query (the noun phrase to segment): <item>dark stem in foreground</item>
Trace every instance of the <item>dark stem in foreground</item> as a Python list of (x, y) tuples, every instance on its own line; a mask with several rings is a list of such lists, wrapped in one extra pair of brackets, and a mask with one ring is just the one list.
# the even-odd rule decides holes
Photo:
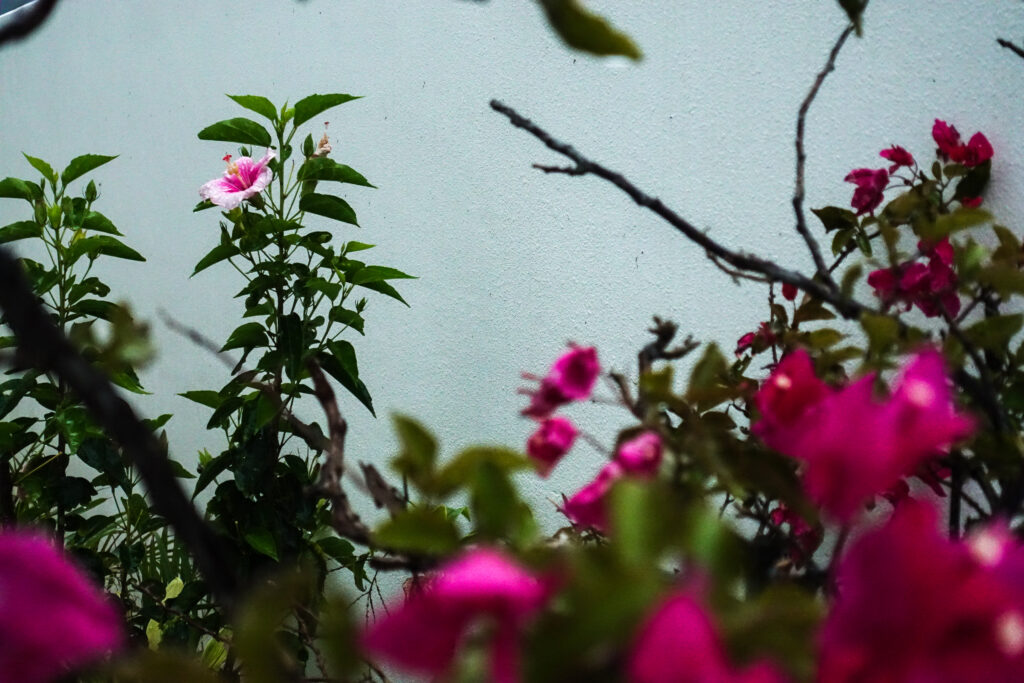
[(58, 0), (37, 0), (21, 9), (8, 23), (0, 29), (0, 47), (8, 43), (23, 39), (35, 32), (49, 17), (56, 5)]

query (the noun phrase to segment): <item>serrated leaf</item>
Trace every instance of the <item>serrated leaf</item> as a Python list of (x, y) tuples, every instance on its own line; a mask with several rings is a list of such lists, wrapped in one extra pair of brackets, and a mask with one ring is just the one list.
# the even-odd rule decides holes
[(196, 265), (192, 275), (193, 276), (213, 265), (227, 259), (240, 253), (238, 248), (232, 243), (224, 243), (216, 246), (201, 259)]
[(87, 154), (72, 159), (61, 175), (62, 182), (66, 185), (87, 173), (117, 158), (117, 156)]
[(642, 53), (629, 36), (614, 28), (607, 20), (585, 8), (579, 0), (539, 0), (551, 26), (569, 47), (600, 56), (622, 56), (637, 60), (641, 59)]
[(0, 228), (0, 244), (11, 242), (23, 239), (37, 238), (42, 236), (42, 227), (37, 223), (33, 221), (20, 221)]
[(117, 258), (136, 261), (146, 261), (144, 257), (136, 251), (113, 237), (106, 235), (97, 235), (77, 240), (72, 243), (67, 252), (67, 263), (75, 263), (82, 256), (87, 254), (92, 260), (101, 255), (105, 255)]
[(363, 176), (349, 166), (337, 162), (327, 157), (315, 157), (307, 160), (299, 169), (297, 177), (299, 181), (313, 180), (324, 181), (332, 181), (374, 188)]
[(277, 110), (273, 103), (265, 97), (253, 95), (226, 95), (231, 99), (243, 107), (259, 114), (271, 120), (276, 122), (278, 118)]
[(339, 93), (333, 94), (316, 94), (308, 96), (298, 101), (294, 106), (294, 125), (297, 127), (321, 113), (334, 107), (362, 97)]
[(56, 173), (46, 161), (23, 153), (23, 155), (28, 162), (48, 180), (55, 185), (58, 177)]
[(312, 213), (350, 224), (358, 226), (356, 213), (346, 201), (336, 196), (316, 193), (309, 193), (301, 197), (299, 204), (300, 210)]
[(204, 140), (230, 142), (246, 145), (253, 145), (261, 147), (269, 147), (271, 143), (270, 133), (259, 123), (243, 117), (238, 117), (214, 123), (198, 133), (198, 139)]

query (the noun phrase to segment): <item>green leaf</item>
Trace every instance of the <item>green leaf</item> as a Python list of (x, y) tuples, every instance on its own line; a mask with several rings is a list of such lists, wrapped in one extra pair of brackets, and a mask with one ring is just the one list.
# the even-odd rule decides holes
[(120, 308), (116, 303), (109, 301), (97, 299), (83, 299), (75, 304), (71, 309), (75, 313), (94, 318), (110, 321), (113, 314)]
[(122, 234), (107, 217), (98, 212), (90, 211), (84, 218), (81, 227), (87, 231), (107, 233), (120, 236)]
[(271, 143), (270, 133), (260, 124), (250, 119), (238, 117), (218, 122), (203, 129), (198, 135), (199, 139), (204, 140), (230, 142), (246, 145), (253, 145), (261, 147), (269, 147)]
[(6, 243), (29, 238), (37, 238), (42, 236), (42, 227), (37, 223), (33, 221), (20, 221), (0, 228), (0, 243)]
[(1011, 340), (1020, 330), (1024, 322), (1024, 314), (1013, 314), (986, 318), (977, 322), (964, 330), (964, 334), (972, 343), (986, 350), (997, 352), (1005, 352)]
[(533, 465), (525, 456), (511, 449), (499, 447), (476, 446), (463, 450), (448, 462), (436, 475), (429, 486), (430, 491), (444, 497), (460, 487), (470, 484), (482, 467), (494, 467), (503, 472), (509, 473), (533, 468)]
[(371, 412), (375, 415), (372, 403), (372, 399), (365, 385), (358, 377), (358, 368), (354, 349), (349, 342), (341, 340), (328, 342), (327, 347), (329, 353), (318, 353), (318, 361), (325, 371), (337, 380)]
[(349, 278), (349, 282), (353, 284), (360, 285), (392, 279), (416, 279), (415, 277), (393, 268), (378, 266), (367, 266), (358, 270)]
[(1024, 294), (1024, 273), (1014, 266), (1006, 264), (994, 264), (980, 270), (976, 276), (977, 282), (991, 287), (1003, 296), (1010, 294)]
[(17, 198), (32, 201), (35, 195), (30, 186), (26, 181), (17, 178), (9, 177), (0, 181), (0, 197), (9, 198)]
[(58, 178), (57, 174), (47, 162), (41, 159), (23, 153), (23, 155), (30, 164), (55, 186)]
[(199, 473), (192, 496), (193, 500), (200, 493), (222, 473), (228, 469), (234, 462), (234, 453), (231, 451), (226, 451), (212, 459)]
[[(687, 401), (692, 402), (708, 400), (713, 400), (720, 396), (724, 387), (723, 378), (728, 371), (728, 363), (716, 345), (712, 343), (706, 347), (705, 352), (692, 370), (686, 394)], [(725, 400), (723, 395), (721, 400)]]
[(807, 334), (807, 342), (810, 347), (814, 349), (822, 350), (833, 346), (847, 336), (834, 329), (830, 328), (822, 328), (811, 332)]
[(278, 118), (277, 110), (273, 103), (268, 99), (262, 96), (248, 95), (226, 95), (231, 99), (243, 107), (259, 114), (275, 122)]
[(392, 550), (428, 555), (447, 555), (458, 549), (460, 544), (459, 533), (453, 522), (447, 518), (441, 509), (414, 508), (397, 515), (392, 519), (384, 523), (374, 534), (375, 543)]
[(347, 165), (341, 164), (327, 157), (316, 157), (308, 159), (300, 168), (297, 177), (299, 181), (313, 180), (324, 181), (333, 181), (375, 188), (363, 176)]
[(880, 354), (884, 352), (898, 340), (899, 326), (898, 321), (889, 316), (867, 313), (863, 313), (860, 321), (869, 342), (869, 353)]
[(163, 632), (159, 623), (153, 619), (149, 619), (146, 626), (145, 632), (148, 646), (151, 651), (158, 651), (163, 636)]
[(98, 235), (81, 239), (72, 243), (67, 252), (67, 263), (74, 263), (83, 255), (88, 255), (90, 259), (94, 259), (101, 254), (123, 259), (138, 261), (146, 261), (144, 257), (133, 249), (125, 245), (115, 238), (107, 235)]
[(117, 158), (117, 156), (109, 156), (103, 155), (87, 154), (72, 159), (61, 175), (62, 182), (66, 185), (87, 173)]
[(364, 319), (356, 312), (338, 306), (331, 309), (329, 315), (329, 319), (354, 329), (362, 335), (365, 335), (364, 330)]
[(796, 326), (800, 323), (805, 322), (821, 320), (830, 320), (836, 318), (835, 314), (825, 308), (823, 304), (819, 299), (809, 298), (798, 308), (793, 317), (793, 325)]
[(600, 56), (618, 55), (638, 60), (642, 57), (642, 53), (629, 36), (617, 30), (604, 18), (587, 10), (579, 0), (539, 0), (550, 24), (569, 47)]
[(369, 249), (374, 248), (375, 245), (354, 241), (350, 241), (345, 244), (344, 253), (350, 253)]
[(810, 210), (819, 218), (827, 233), (836, 230), (854, 229), (858, 227), (858, 221), (855, 213), (847, 209), (833, 206), (827, 206), (820, 209), (814, 209)]
[(201, 259), (196, 265), (192, 275), (193, 276), (213, 265), (227, 259), (240, 253), (237, 247), (232, 243), (224, 243), (216, 246)]
[(279, 559), (275, 539), (269, 530), (260, 528), (245, 533), (244, 539), (248, 545), (257, 551), (277, 561)]
[[(284, 353), (285, 367), (289, 377), (296, 381), (300, 378), (305, 369), (304, 362), (307, 349), (303, 333), (303, 323), (298, 313), (291, 313), (278, 318), (279, 330), (278, 342), (280, 350)], [(354, 379), (358, 383), (358, 371), (355, 367), (354, 349), (351, 358), (352, 363), (351, 370), (354, 374)]]
[(362, 96), (353, 96), (346, 94), (336, 93), (334, 94), (314, 94), (299, 100), (294, 106), (294, 125), (297, 127), (326, 110), (359, 98)]
[(257, 322), (249, 322), (241, 325), (234, 330), (230, 335), (227, 341), (220, 350), (222, 352), (233, 349), (242, 348), (248, 350), (258, 347), (267, 346), (269, 342), (266, 332), (262, 324)]
[(300, 210), (309, 212), (343, 222), (358, 226), (356, 213), (346, 201), (336, 196), (316, 193), (310, 193), (301, 197), (299, 204)]
[(399, 301), (407, 306), (410, 306), (391, 285), (384, 281), (377, 281), (375, 282), (362, 283), (360, 286), (386, 295)]
[(916, 227), (919, 236), (926, 239), (935, 240), (955, 232), (975, 227), (991, 221), (993, 216), (986, 210), (975, 208), (959, 208), (949, 214), (941, 215), (933, 222), (925, 222)]
[(316, 541), (316, 545), (327, 555), (344, 566), (351, 562), (354, 558), (354, 548), (353, 544), (346, 540), (335, 536), (332, 536)]
[(196, 390), (179, 393), (178, 395), (189, 400), (213, 409), (217, 409), (224, 400), (217, 391), (209, 390)]
[(432, 478), (438, 451), (438, 443), (431, 433), (417, 421), (407, 416), (396, 414), (392, 419), (400, 444), (401, 451), (391, 462), (392, 468), (400, 474), (407, 477), (416, 485), (423, 485)]
[(184, 588), (184, 582), (180, 576), (175, 578), (169, 583), (167, 585), (165, 589), (165, 594), (163, 600), (164, 602), (178, 597)]

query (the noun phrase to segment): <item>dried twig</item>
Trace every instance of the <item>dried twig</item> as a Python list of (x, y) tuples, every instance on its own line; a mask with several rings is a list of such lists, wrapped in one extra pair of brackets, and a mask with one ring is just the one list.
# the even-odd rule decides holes
[(810, 90), (801, 105), (798, 113), (795, 143), (796, 153), (796, 170), (795, 189), (792, 203), (796, 218), (796, 228), (806, 244), (815, 264), (817, 274), (825, 284), (833, 289), (838, 288), (831, 276), (831, 272), (826, 266), (818, 244), (808, 228), (803, 207), (805, 195), (805, 171), (806, 155), (804, 144), (806, 116), (817, 94), (829, 73), (834, 70), (837, 57), (844, 44), (854, 30), (854, 25), (850, 24), (840, 35), (831, 51), (824, 67), (818, 74)]
[(1013, 43), (1005, 39), (999, 38), (996, 42), (1002, 47), (1006, 48), (1010, 50), (1020, 57), (1024, 59), (1024, 49)]

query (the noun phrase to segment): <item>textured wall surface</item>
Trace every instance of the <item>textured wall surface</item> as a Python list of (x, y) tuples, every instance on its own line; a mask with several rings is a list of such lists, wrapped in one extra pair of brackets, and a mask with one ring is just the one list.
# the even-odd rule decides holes
[[(568, 340), (597, 345), (604, 366), (635, 373), (635, 355), (653, 313), (674, 319), (688, 332), (729, 345), (765, 316), (763, 287), (736, 286), (672, 229), (599, 179), (542, 175), (529, 165), (561, 161), (487, 107), (489, 98), (499, 97), (582, 151), (627, 175), (720, 240), (807, 270), (809, 261), (792, 227), (793, 134), (797, 109), (845, 21), (834, 2), (663, 0), (590, 2), (638, 40), (647, 57), (638, 65), (602, 61), (567, 51), (550, 32), (532, 2), (508, 0), (480, 4), (456, 0), (278, 0), (96, 3), (65, 1), (38, 37), (0, 53), (0, 176), (30, 174), (22, 150), (60, 165), (81, 152), (117, 154), (121, 157), (94, 174), (103, 194), (98, 205), (150, 261), (111, 267), (102, 272), (116, 295), (152, 321), (160, 356), (142, 375), (153, 396), (132, 399), (143, 414), (175, 413), (168, 428), (174, 455), (189, 462), (201, 447), (219, 453), (223, 437), (203, 431), (208, 411), (174, 395), (179, 391), (220, 386), (226, 375), (218, 361), (168, 330), (156, 318), (159, 309), (221, 341), (238, 322), (240, 279), (226, 267), (188, 278), (195, 262), (217, 242), (216, 215), (191, 212), (199, 185), (220, 173), (228, 144), (197, 141), (196, 132), (209, 123), (244, 113), (223, 94), (264, 94), (279, 102), (315, 92), (347, 92), (367, 97), (328, 113), (335, 158), (363, 172), (380, 190), (354, 188), (345, 193), (364, 227), (344, 229), (344, 237), (379, 244), (370, 259), (420, 276), (401, 287), (412, 308), (379, 297), (370, 303), (366, 338), (353, 339), (380, 419), (345, 397), (342, 407), (350, 423), (349, 454), (364, 460), (383, 459), (395, 450), (388, 414), (398, 411), (416, 416), (437, 432), (447, 453), (472, 442), (522, 444), (531, 425), (518, 417), (520, 370), (543, 372)], [(865, 38), (850, 41), (808, 118), (808, 206), (848, 203), (852, 188), (841, 181), (851, 167), (882, 165), (877, 151), (895, 142), (926, 158), (931, 154), (930, 126), (935, 117), (946, 118), (966, 134), (984, 130), (996, 149), (988, 205), (1012, 228), (1024, 229), (1024, 130), (1021, 125), (1024, 62), (996, 45), (995, 37), (1024, 38), (1024, 10), (1016, 0), (873, 1), (867, 14)], [(572, 490), (595, 472), (602, 456), (583, 444), (549, 480), (523, 479), (536, 500)], [(629, 417), (620, 408), (576, 405), (569, 413), (607, 444)], [(25, 218), (23, 204), (0, 201), (0, 225)]]

